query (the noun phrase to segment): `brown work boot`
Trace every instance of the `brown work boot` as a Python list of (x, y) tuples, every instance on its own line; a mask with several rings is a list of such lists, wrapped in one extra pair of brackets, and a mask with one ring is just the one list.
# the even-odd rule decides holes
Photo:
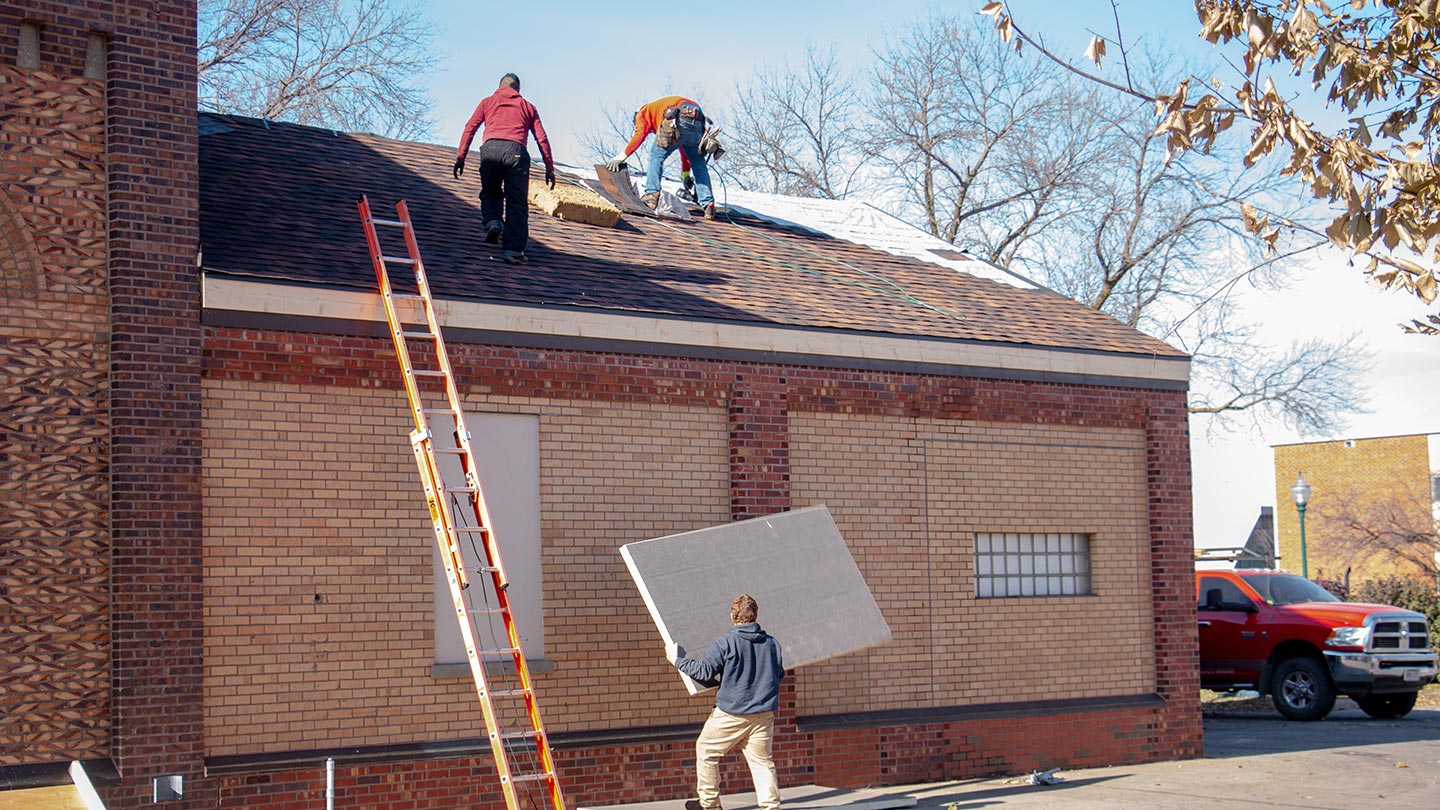
[(715, 203), (707, 204), (703, 209), (703, 218), (707, 220), (715, 220)]
[(657, 193), (648, 193), (641, 196), (641, 201), (648, 207), (653, 210), (656, 209), (660, 195)]

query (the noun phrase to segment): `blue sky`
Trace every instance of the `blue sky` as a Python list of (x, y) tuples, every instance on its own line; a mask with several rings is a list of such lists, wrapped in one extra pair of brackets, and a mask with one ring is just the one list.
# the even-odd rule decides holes
[[(605, 127), (605, 109), (651, 99), (671, 92), (690, 96), (706, 106), (712, 118), (733, 103), (735, 85), (749, 78), (761, 65), (802, 62), (807, 46), (832, 47), (846, 65), (864, 65), (886, 37), (936, 12), (970, 17), (980, 9), (982, 2), (921, 2), (917, 0), (833, 0), (826, 2), (735, 0), (715, 4), (634, 2), (620, 4), (573, 1), (485, 3), (446, 0), (424, 4), (425, 14), (436, 24), (440, 68), (428, 83), (435, 107), (437, 141), (454, 144), (476, 103), (495, 88), (501, 74), (514, 71), (522, 78), (522, 93), (537, 105), (559, 161), (574, 164), (584, 162), (578, 144), (581, 134)], [(1011, 6), (1023, 26), (1042, 32), (1066, 54), (1080, 55), (1088, 41), (1087, 26), (1108, 34), (1114, 25), (1108, 1), (1015, 0)], [(1185, 2), (1121, 2), (1127, 41), (1163, 37), (1194, 53), (1204, 53), (1192, 8)]]
[[(732, 104), (735, 85), (751, 77), (759, 66), (802, 61), (807, 46), (832, 47), (848, 66), (864, 66), (886, 37), (935, 12), (971, 16), (982, 6), (981, 0), (941, 3), (906, 0), (834, 0), (822, 2), (731, 0), (715, 4), (548, 2), (477, 3), (446, 0), (424, 4), (425, 12), (438, 28), (439, 70), (427, 81), (437, 122), (435, 140), (454, 145), (475, 104), (493, 90), (503, 72), (520, 74), (525, 96), (538, 105), (560, 163), (583, 164), (580, 136), (605, 127), (605, 111), (673, 92), (694, 96), (723, 127), (723, 111)], [(1400, 335), (1396, 323), (1425, 313), (1415, 298), (1372, 290), (1334, 253), (1316, 258), (1308, 272), (1287, 293), (1245, 293), (1238, 304), (1264, 326), (1265, 337), (1280, 347), (1312, 335), (1331, 337), (1359, 330), (1379, 355), (1370, 380), (1373, 412), (1353, 417), (1349, 431), (1337, 439), (1440, 431), (1440, 339)], [(1197, 544), (1208, 546), (1240, 545), (1261, 506), (1274, 504), (1272, 445), (1301, 438), (1277, 424), (1223, 437), (1208, 437), (1199, 421), (1192, 427)], [(1079, 59), (1093, 31), (1113, 36), (1114, 22), (1109, 0), (1012, 0), (1010, 7), (1021, 27), (1042, 37), (1058, 53)], [(1119, 0), (1127, 45), (1156, 44), (1182, 55), (1215, 64), (1213, 50), (1200, 38), (1192, 4), (1185, 0)]]

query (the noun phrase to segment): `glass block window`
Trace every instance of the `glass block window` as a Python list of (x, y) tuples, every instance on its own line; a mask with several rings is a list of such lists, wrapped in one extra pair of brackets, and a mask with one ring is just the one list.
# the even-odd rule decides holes
[(1091, 590), (1090, 565), (1090, 539), (1088, 535), (1071, 533), (978, 533), (975, 538), (976, 594), (979, 598), (1048, 596), (1089, 594)]

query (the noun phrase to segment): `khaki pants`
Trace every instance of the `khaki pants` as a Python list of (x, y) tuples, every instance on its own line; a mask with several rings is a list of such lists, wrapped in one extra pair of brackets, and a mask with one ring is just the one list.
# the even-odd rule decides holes
[(779, 810), (780, 804), (776, 772), (771, 755), (773, 712), (737, 715), (728, 713), (716, 708), (706, 722), (696, 744), (697, 794), (700, 806), (705, 810), (714, 810), (720, 807), (719, 788), (719, 760), (739, 744), (744, 743), (743, 752), (750, 769), (760, 810)]

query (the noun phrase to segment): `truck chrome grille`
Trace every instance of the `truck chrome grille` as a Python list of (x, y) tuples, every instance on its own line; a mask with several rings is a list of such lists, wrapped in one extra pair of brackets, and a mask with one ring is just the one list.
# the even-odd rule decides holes
[(1375, 623), (1372, 629), (1369, 648), (1376, 651), (1421, 652), (1429, 650), (1428, 630), (1426, 622), (1421, 620), (1383, 620)]

